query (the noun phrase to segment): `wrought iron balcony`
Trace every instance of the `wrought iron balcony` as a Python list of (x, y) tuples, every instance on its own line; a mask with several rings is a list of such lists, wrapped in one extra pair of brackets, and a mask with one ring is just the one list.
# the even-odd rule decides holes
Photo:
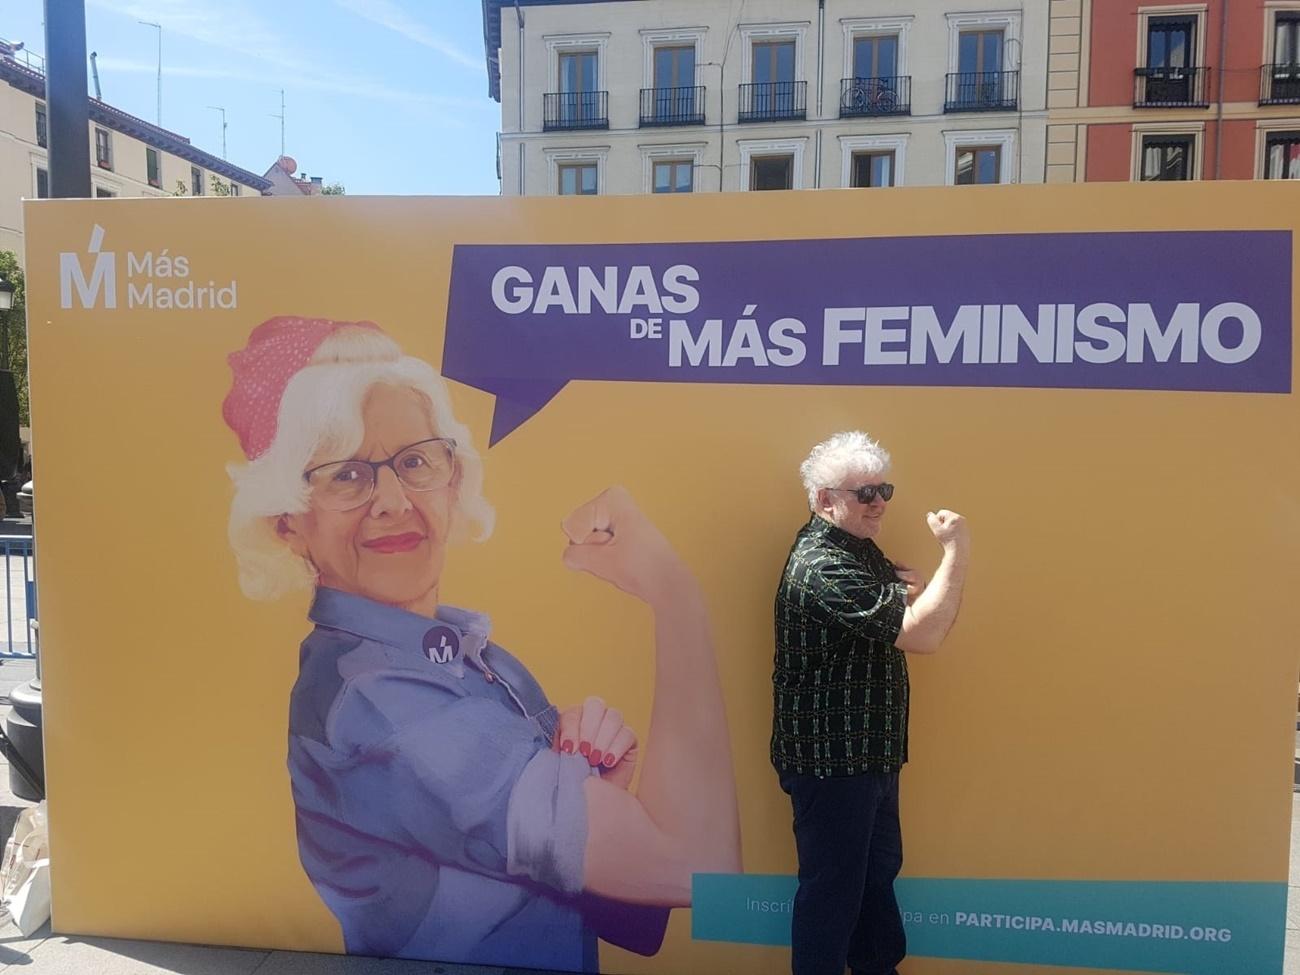
[(842, 80), (840, 118), (910, 114), (910, 76), (894, 76), (890, 77), (848, 78)]
[(1148, 67), (1135, 69), (1135, 84), (1134, 107), (1171, 107), (1175, 108), (1208, 107), (1207, 90), (1210, 69), (1203, 67)]
[(549, 131), (595, 129), (605, 129), (609, 127), (607, 91), (580, 91), (574, 92), (545, 93), (543, 129)]
[(803, 81), (789, 81), (748, 84), (740, 85), (739, 93), (738, 121), (742, 123), (793, 120), (804, 120), (806, 116), (806, 101), (807, 83)]
[(700, 125), (705, 124), (705, 86), (657, 88), (640, 89), (640, 126), (645, 127)]
[(1300, 63), (1264, 64), (1261, 70), (1261, 91), (1259, 105), (1281, 105), (1300, 104)]
[(948, 74), (944, 112), (1016, 111), (1018, 105), (1019, 71), (996, 71), (992, 72), (961, 72)]

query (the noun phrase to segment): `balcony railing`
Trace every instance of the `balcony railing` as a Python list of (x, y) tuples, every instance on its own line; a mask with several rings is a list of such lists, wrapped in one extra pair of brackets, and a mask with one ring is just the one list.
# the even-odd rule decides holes
[(1207, 90), (1210, 69), (1203, 67), (1148, 67), (1135, 69), (1135, 84), (1134, 107), (1208, 107)]
[(848, 78), (842, 80), (840, 118), (872, 116), (905, 115), (910, 113), (910, 76), (894, 76), (890, 77)]
[(1300, 104), (1300, 63), (1284, 63), (1282, 64), (1265, 64), (1261, 70), (1261, 91), (1259, 105), (1279, 105)]
[(997, 71), (993, 72), (961, 72), (948, 74), (944, 112), (1015, 111), (1018, 104), (1019, 71)]
[(640, 89), (640, 123), (641, 127), (700, 125), (705, 123), (705, 86), (657, 88)]
[(806, 99), (807, 83), (803, 81), (787, 81), (749, 84), (741, 85), (739, 89), (738, 121), (742, 123), (791, 120), (804, 120), (806, 116)]
[(580, 91), (576, 92), (545, 93), (543, 129), (548, 131), (594, 129), (605, 129), (609, 127), (607, 91)]

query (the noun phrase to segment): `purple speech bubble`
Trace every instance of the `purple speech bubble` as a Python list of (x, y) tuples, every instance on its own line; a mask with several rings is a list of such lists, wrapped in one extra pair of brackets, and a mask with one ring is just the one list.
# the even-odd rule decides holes
[(462, 245), (454, 251), (443, 366), (446, 377), (497, 395), (490, 440), (493, 445), (536, 413), (572, 380), (897, 386), (1088, 388), (1290, 393), (1291, 387), (1291, 233), (1287, 231), (1195, 231), (604, 245)]

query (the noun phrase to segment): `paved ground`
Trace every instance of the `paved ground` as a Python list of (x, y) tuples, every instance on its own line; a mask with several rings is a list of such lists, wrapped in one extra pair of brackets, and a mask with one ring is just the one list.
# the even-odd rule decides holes
[[(0, 926), (0, 975), (206, 975), (545, 975), (549, 973), (507, 969), (271, 951), (236, 949), (121, 940), (51, 936), (48, 927), (26, 940), (12, 927)], [(1290, 880), (1284, 975), (1300, 975), (1300, 792), (1293, 799)], [(9, 791), (8, 768), (0, 756), (0, 847), (20, 810), (29, 804)], [(0, 720), (8, 709), (3, 703), (10, 689), (34, 676), (34, 665), (26, 661), (0, 662)], [(1297, 764), (1300, 769), (1300, 729), (1297, 734)]]

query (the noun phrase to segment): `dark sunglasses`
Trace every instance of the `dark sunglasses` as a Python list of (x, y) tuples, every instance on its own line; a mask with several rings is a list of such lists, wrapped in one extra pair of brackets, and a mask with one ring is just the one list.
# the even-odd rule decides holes
[(894, 485), (889, 483), (882, 483), (878, 485), (865, 485), (856, 489), (827, 489), (833, 491), (853, 494), (858, 502), (865, 505), (871, 503), (878, 494), (883, 501), (887, 502), (891, 500), (894, 492)]

